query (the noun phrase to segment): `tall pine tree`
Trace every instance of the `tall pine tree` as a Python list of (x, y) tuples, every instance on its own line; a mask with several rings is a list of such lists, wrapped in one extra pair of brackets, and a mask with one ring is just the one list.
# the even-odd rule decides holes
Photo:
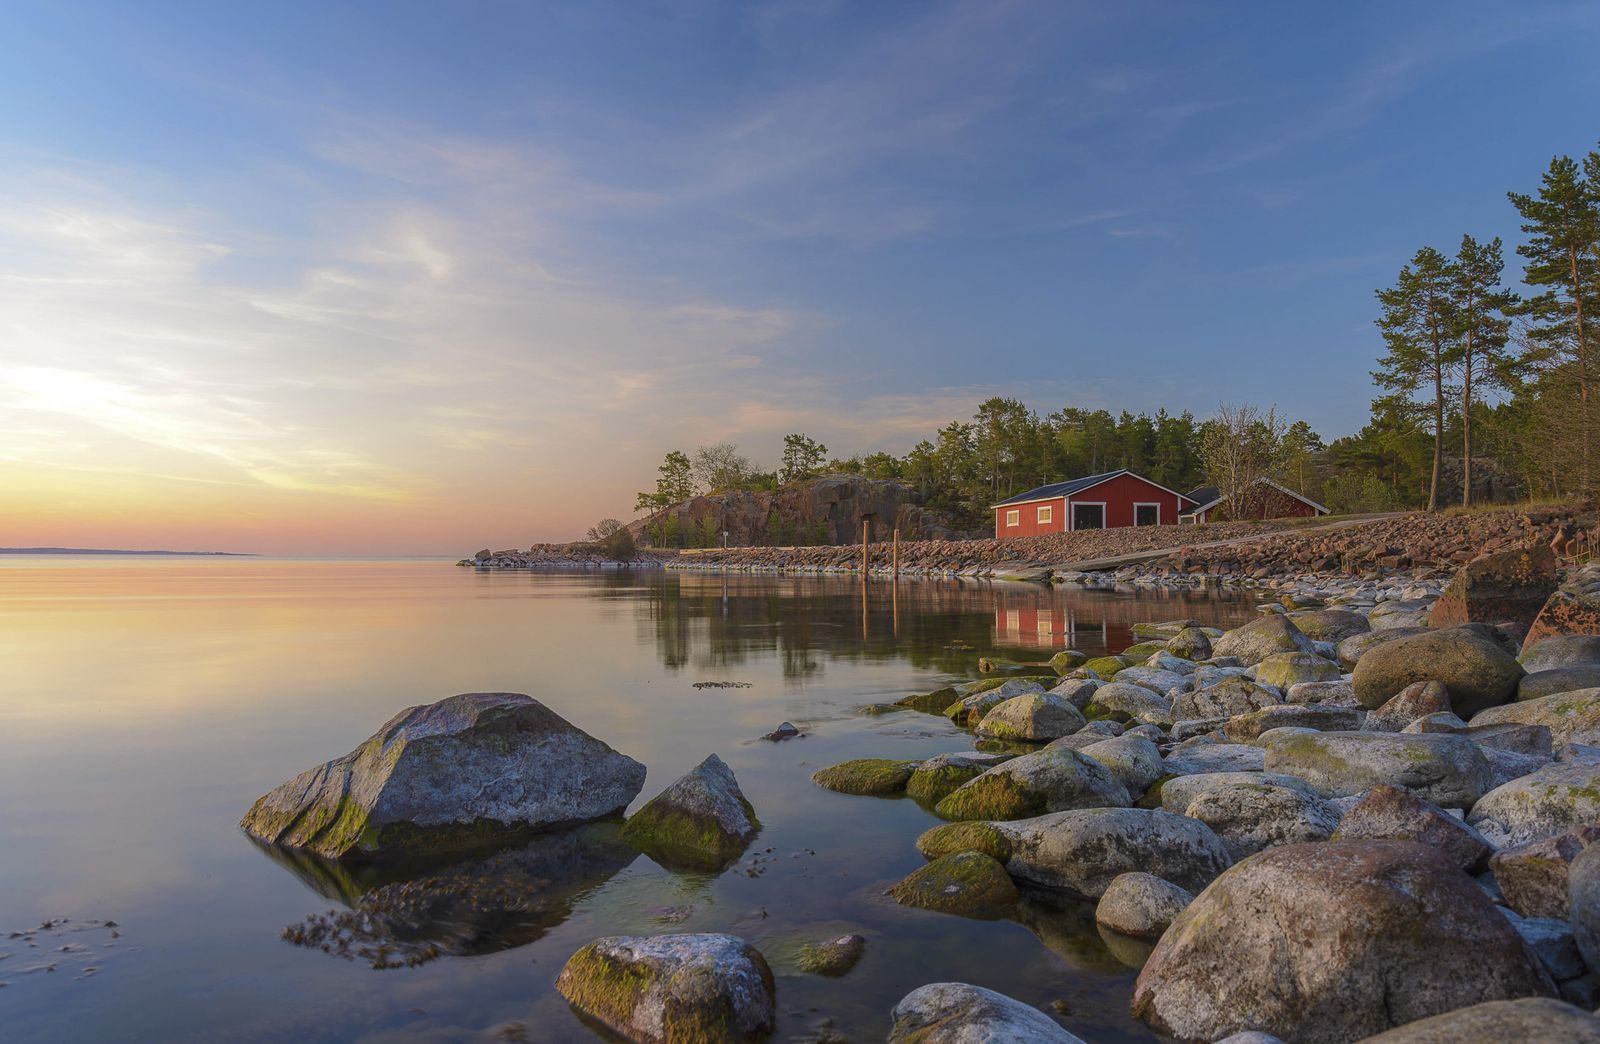
[(1379, 385), (1413, 397), (1418, 391), (1431, 390), (1433, 410), (1433, 456), (1427, 510), (1437, 510), (1442, 456), (1442, 444), (1446, 403), (1446, 382), (1460, 355), (1452, 335), (1452, 303), (1453, 265), (1433, 247), (1422, 247), (1408, 265), (1404, 266), (1394, 287), (1376, 291), (1383, 313), (1377, 321), (1388, 349), (1372, 376)]
[(1500, 237), (1483, 244), (1465, 234), (1451, 271), (1452, 279), (1451, 295), (1452, 333), (1457, 342), (1461, 394), (1460, 411), (1462, 435), (1462, 506), (1470, 506), (1472, 481), (1472, 409), (1475, 395), (1489, 388), (1508, 384), (1512, 361), (1506, 352), (1510, 323), (1507, 312), (1517, 304), (1517, 295), (1500, 285), (1504, 262)]

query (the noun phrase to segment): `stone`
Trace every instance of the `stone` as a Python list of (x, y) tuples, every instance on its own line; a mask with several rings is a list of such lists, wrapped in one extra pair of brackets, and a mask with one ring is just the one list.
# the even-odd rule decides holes
[(1424, 844), (1438, 851), (1464, 872), (1478, 873), (1495, 850), (1479, 832), (1437, 806), (1402, 788), (1381, 784), (1370, 790), (1344, 814), (1332, 836), (1333, 840), (1368, 840), (1379, 839), (1413, 841)]
[(1049, 661), (1050, 667), (1058, 673), (1063, 675), (1085, 664), (1088, 658), (1085, 654), (1077, 650), (1067, 649), (1055, 653)]
[(1110, 881), (1095, 908), (1095, 920), (1099, 926), (1131, 937), (1152, 941), (1158, 939), (1176, 917), (1193, 899), (1193, 894), (1152, 874), (1136, 871), (1121, 874)]
[(351, 753), (304, 772), (260, 798), (240, 823), (245, 832), (271, 845), (307, 850), (330, 859), (372, 859), (465, 850), (524, 834), (619, 815), (642, 789), (646, 767), (575, 727), (530, 696), (507, 693), (468, 693), (400, 712)]
[(1365, 653), (1355, 667), (1353, 679), (1357, 698), (1367, 708), (1377, 708), (1412, 683), (1431, 680), (1442, 681), (1449, 693), (1451, 709), (1468, 720), (1479, 711), (1511, 699), (1524, 672), (1520, 664), (1496, 642), (1471, 629), (1459, 627), (1408, 637), (1378, 645)]
[(1399, 731), (1410, 734), (1437, 733), (1467, 734), (1470, 730), (1468, 724), (1450, 711), (1438, 711), (1416, 718)]
[(859, 934), (847, 934), (816, 943), (803, 944), (799, 952), (797, 963), (801, 971), (828, 977), (840, 977), (851, 971), (864, 952), (866, 940)]
[(878, 796), (899, 794), (906, 790), (908, 783), (919, 766), (920, 762), (889, 759), (855, 759), (819, 770), (812, 775), (813, 782), (826, 789), (859, 796)]
[(1476, 1002), (1552, 994), (1554, 987), (1519, 935), (1476, 884), (1435, 850), (1410, 841), (1322, 841), (1269, 849), (1225, 872), (1172, 923), (1138, 976), (1132, 1012), (1159, 1033), (1185, 1039), (1215, 1040), (1243, 1030), (1258, 1030), (1308, 1044), (1349, 1041)]
[(1368, 714), (1364, 728), (1370, 731), (1401, 732), (1412, 722), (1429, 714), (1452, 711), (1448, 690), (1443, 683), (1431, 680), (1413, 683), (1400, 691)]
[(1046, 747), (1060, 747), (1079, 751), (1098, 742), (1124, 734), (1125, 730), (1122, 725), (1107, 719), (1092, 721), (1077, 733), (1051, 741)]
[(1518, 753), (1481, 745), (1480, 749), (1491, 767), (1489, 791), (1520, 778), (1533, 774), (1550, 763), (1551, 757)]
[(1284, 690), (1293, 685), (1305, 682), (1324, 682), (1341, 680), (1341, 672), (1338, 665), (1316, 654), (1295, 652), (1278, 654), (1266, 658), (1256, 665), (1256, 680), (1258, 684)]
[(1489, 840), (1503, 848), (1557, 835), (1577, 827), (1600, 825), (1600, 766), (1579, 762), (1556, 762), (1490, 790), (1473, 806), (1466, 819)]
[(957, 788), (998, 764), (1011, 759), (1011, 755), (970, 751), (963, 751), (939, 755), (917, 764), (904, 788), (909, 797), (926, 804), (935, 804)]
[(1255, 740), (1270, 730), (1287, 727), (1308, 729), (1316, 731), (1352, 731), (1361, 728), (1365, 712), (1357, 708), (1312, 705), (1283, 704), (1262, 709), (1230, 719), (1223, 730), (1229, 740), (1239, 743), (1247, 743)]
[(1523, 646), (1524, 652), (1533, 649), (1541, 642), (1553, 637), (1576, 635), (1593, 636), (1600, 635), (1600, 596), (1577, 588), (1561, 588), (1551, 594), (1529, 628)]
[(1419, 735), (1355, 732), (1329, 732), (1285, 736), (1274, 740), (1266, 748), (1265, 769), (1300, 776), (1327, 798), (1361, 793), (1379, 784), (1402, 786), (1443, 807), (1470, 808), (1488, 789), (1490, 766), (1484, 755), (1471, 741), (1459, 736), (1444, 734)]
[(1172, 690), (1187, 687), (1190, 681), (1186, 675), (1176, 672), (1148, 666), (1137, 665), (1120, 670), (1114, 677), (1114, 683), (1136, 685), (1149, 690), (1158, 696), (1162, 696)]
[(1569, 667), (1600, 664), (1600, 634), (1570, 634), (1550, 637), (1534, 642), (1527, 643), (1520, 658), (1525, 670), (1532, 673)]
[(915, 843), (920, 854), (931, 860), (949, 854), (966, 851), (976, 851), (987, 855), (1003, 864), (1009, 860), (1011, 855), (1010, 837), (990, 823), (978, 821), (945, 824), (934, 827), (920, 835)]
[(1171, 715), (1173, 721), (1221, 718), (1225, 719), (1266, 707), (1279, 705), (1282, 701), (1277, 694), (1256, 684), (1248, 678), (1230, 677), (1204, 688), (1180, 694), (1172, 704)]
[(1317, 795), (1309, 784), (1294, 776), (1256, 771), (1221, 772), (1170, 777), (1161, 783), (1158, 794), (1161, 806), (1168, 811), (1183, 814), (1193, 801), (1204, 793), (1238, 784), (1256, 784), (1291, 789), (1312, 797)]
[(1557, 562), (1548, 545), (1533, 546), (1481, 555), (1462, 566), (1431, 609), (1429, 624), (1436, 628), (1448, 628), (1471, 622), (1497, 623), (1506, 622), (1515, 623), (1519, 634), (1525, 632), (1558, 585)]
[(759, 951), (738, 937), (718, 934), (683, 934), (640, 937), (605, 937), (577, 950), (561, 971), (554, 988), (577, 1009), (628, 1040), (648, 1044), (684, 1041), (759, 1041), (766, 1037), (774, 1027), (775, 988), (771, 970)]
[(1020, 679), (1009, 679), (996, 687), (962, 697), (942, 712), (959, 726), (975, 727), (987, 713), (995, 707), (1018, 696), (1045, 693), (1045, 688), (1036, 682)]
[(1569, 866), (1581, 851), (1600, 840), (1600, 824), (1575, 828), (1554, 836), (1534, 840), (1500, 850), (1489, 858), (1489, 867), (1508, 907), (1527, 918), (1567, 918), (1569, 914)]
[(895, 705), (930, 714), (942, 714), (946, 708), (962, 698), (955, 687), (944, 687), (931, 692), (911, 695), (895, 701)]
[(994, 739), (1043, 742), (1074, 733), (1086, 724), (1085, 718), (1071, 702), (1046, 692), (1015, 697), (992, 708), (979, 722), (976, 729), (978, 735)]
[(1361, 1044), (1507, 1044), (1511, 1042), (1561, 1042), (1565, 1044), (1600, 1044), (1600, 1019), (1569, 1003), (1549, 998), (1531, 998), (1503, 1000), (1477, 1004), (1416, 1021), (1365, 1039)]
[(1303, 634), (1293, 622), (1281, 615), (1269, 615), (1227, 632), (1213, 644), (1214, 656), (1236, 656), (1244, 666), (1251, 666), (1274, 654), (1297, 652), (1314, 653), (1315, 649), (1310, 638)]
[(1304, 705), (1315, 704), (1335, 706), (1360, 707), (1355, 697), (1353, 683), (1348, 680), (1341, 678), (1337, 680), (1302, 682), (1289, 686), (1285, 692), (1285, 702)]
[(1510, 723), (1543, 726), (1549, 729), (1553, 742), (1559, 744), (1575, 743), (1600, 746), (1600, 687), (1548, 696), (1489, 708), (1473, 716), (1468, 723), (1474, 728)]
[(935, 805), (935, 813), (947, 819), (966, 820), (1020, 819), (1068, 809), (1126, 806), (1132, 802), (1126, 789), (1103, 764), (1065, 747), (1047, 747), (991, 768), (947, 795)]
[(1548, 760), (1553, 757), (1553, 735), (1551, 729), (1545, 725), (1514, 722), (1486, 723), (1468, 726), (1467, 735), (1483, 749), (1496, 749), (1539, 756)]
[(1388, 628), (1366, 632), (1340, 641), (1336, 648), (1336, 659), (1347, 670), (1352, 670), (1364, 653), (1375, 646), (1411, 636), (1429, 633), (1430, 629), (1424, 626)]
[(1048, 694), (1065, 700), (1081, 712), (1088, 703), (1094, 693), (1103, 683), (1097, 679), (1066, 679), (1050, 690)]
[(1288, 617), (1303, 634), (1315, 641), (1331, 642), (1336, 645), (1348, 638), (1370, 632), (1371, 626), (1366, 616), (1349, 610), (1339, 609), (1321, 609), (1317, 610), (1290, 613)]
[(1209, 789), (1198, 795), (1185, 810), (1185, 815), (1205, 823), (1223, 840), (1235, 862), (1271, 847), (1289, 844), (1326, 840), (1340, 823), (1339, 815), (1322, 800), (1295, 789), (1254, 782), (1240, 782)]
[(1084, 898), (1098, 899), (1117, 875), (1132, 871), (1145, 871), (1193, 892), (1199, 892), (1232, 862), (1226, 846), (1209, 827), (1199, 821), (1160, 810), (1125, 808), (1069, 811), (994, 825), (1011, 839), (1012, 853), (1005, 867), (1013, 877), (1043, 887), (1065, 890)]
[(790, 722), (785, 721), (772, 731), (766, 734), (762, 738), (768, 741), (776, 743), (799, 737), (801, 734), (799, 729)]
[(1587, 969), (1576, 943), (1572, 928), (1566, 918), (1526, 918), (1508, 909), (1502, 908), (1501, 912), (1513, 925), (1554, 981), (1559, 982), (1584, 975)]
[(1547, 696), (1600, 687), (1600, 664), (1583, 664), (1534, 672), (1524, 676), (1519, 683), (1516, 696), (1517, 701), (1529, 701)]
[(718, 868), (739, 857), (762, 827), (751, 805), (741, 792), (733, 771), (714, 753), (643, 806), (624, 823), (621, 838), (665, 865), (676, 863)]
[(1104, 765), (1126, 789), (1131, 798), (1139, 795), (1164, 774), (1163, 760), (1159, 750), (1148, 738), (1126, 734), (1119, 737), (1105, 739), (1080, 749), (1080, 753)]
[(1084, 664), (1083, 668), (1102, 680), (1109, 680), (1118, 672), (1133, 664), (1133, 660), (1120, 656), (1112, 655), (1093, 658)]
[(1125, 715), (1130, 719), (1142, 722), (1159, 724), (1171, 721), (1171, 703), (1165, 698), (1142, 686), (1120, 682), (1112, 682), (1100, 686), (1091, 697), (1089, 705), (1091, 718), (1096, 707), (1105, 712)]
[(934, 983), (916, 989), (899, 1001), (891, 1012), (893, 1024), (887, 1039), (890, 1044), (1084, 1044), (1081, 1039), (1063, 1029), (1042, 1012), (994, 991), (962, 983)]
[(1592, 969), (1600, 969), (1600, 846), (1591, 844), (1580, 851), (1571, 861), (1568, 873), (1568, 890), (1569, 918), (1576, 943), (1586, 964)]
[(981, 852), (968, 850), (942, 855), (916, 870), (888, 890), (888, 894), (902, 905), (982, 919), (998, 919), (1014, 911), (1019, 894), (1001, 862)]
[(1202, 630), (1196, 627), (1186, 627), (1167, 641), (1166, 651), (1175, 656), (1192, 661), (1207, 659), (1212, 655), (1213, 647), (1210, 637)]
[(1189, 748), (1168, 755), (1164, 760), (1165, 772), (1175, 776), (1245, 771), (1262, 771), (1266, 766), (1266, 752), (1260, 747), (1246, 744), (1228, 743), (1210, 743)]

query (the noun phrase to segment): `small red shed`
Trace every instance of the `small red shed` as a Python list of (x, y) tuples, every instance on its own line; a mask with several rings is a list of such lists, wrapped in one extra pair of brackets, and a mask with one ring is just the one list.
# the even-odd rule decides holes
[(1251, 484), (1248, 500), (1244, 512), (1235, 512), (1227, 497), (1216, 487), (1202, 487), (1190, 493), (1189, 497), (1199, 505), (1192, 511), (1185, 515), (1183, 521), (1202, 523), (1240, 518), (1265, 519), (1300, 517), (1318, 517), (1330, 514), (1330, 509), (1269, 478), (1261, 477)]
[(1198, 505), (1188, 497), (1125, 469), (1039, 487), (994, 505), (996, 538), (1027, 536), (1066, 531), (1152, 525), (1172, 525)]

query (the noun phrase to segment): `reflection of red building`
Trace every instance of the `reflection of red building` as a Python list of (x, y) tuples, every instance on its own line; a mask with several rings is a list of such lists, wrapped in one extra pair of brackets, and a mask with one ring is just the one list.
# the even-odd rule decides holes
[(995, 607), (995, 640), (997, 645), (1011, 645), (1061, 650), (1073, 645), (1073, 634), (1088, 630), (1103, 643), (1108, 636), (1104, 620), (1080, 621), (1076, 612), (1061, 606), (1015, 603), (1009, 604), (1003, 599), (997, 599)]

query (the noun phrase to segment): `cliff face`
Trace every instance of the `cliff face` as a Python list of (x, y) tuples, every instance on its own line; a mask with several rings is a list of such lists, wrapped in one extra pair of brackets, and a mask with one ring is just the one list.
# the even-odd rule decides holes
[(729, 546), (782, 546), (855, 543), (861, 540), (863, 518), (872, 524), (872, 539), (886, 539), (897, 526), (903, 539), (949, 539), (967, 536), (948, 527), (943, 519), (923, 510), (917, 490), (898, 481), (870, 479), (853, 475), (831, 475), (769, 493), (737, 492), (696, 497), (629, 525), (640, 544), (655, 544), (663, 534), (667, 544), (687, 546), (721, 545), (721, 532), (727, 532)]

